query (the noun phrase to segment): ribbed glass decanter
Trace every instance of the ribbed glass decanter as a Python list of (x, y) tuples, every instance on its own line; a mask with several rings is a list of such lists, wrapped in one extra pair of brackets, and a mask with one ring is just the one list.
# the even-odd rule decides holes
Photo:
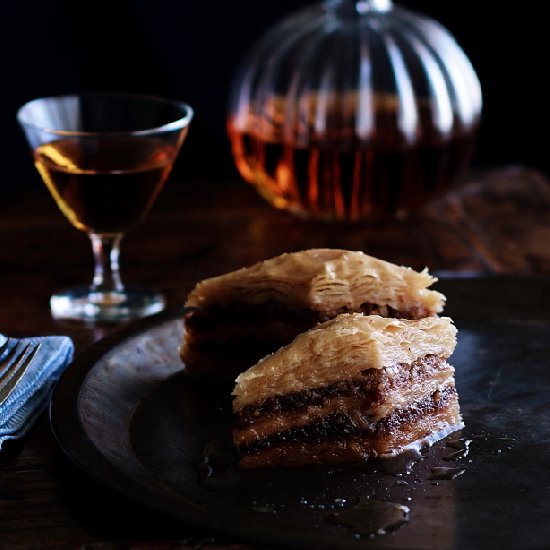
[(252, 50), (235, 78), (231, 96), (228, 132), (236, 165), (242, 176), (275, 206), (308, 216), (330, 220), (356, 220), (399, 215), (416, 209), (455, 180), (470, 160), (481, 113), (482, 99), (479, 81), (471, 64), (450, 33), (436, 21), (396, 6), (389, 0), (330, 0), (293, 13), (270, 29)]

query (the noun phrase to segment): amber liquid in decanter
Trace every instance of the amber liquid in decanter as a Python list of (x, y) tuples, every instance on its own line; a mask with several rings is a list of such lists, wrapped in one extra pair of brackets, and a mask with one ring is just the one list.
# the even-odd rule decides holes
[[(466, 127), (455, 126), (444, 136), (433, 127), (433, 117), (428, 104), (420, 104), (418, 110), (418, 127), (422, 129), (413, 140), (406, 140), (397, 126), (396, 101), (386, 101), (374, 114), (374, 131), (367, 140), (358, 137), (348, 124), (343, 123), (341, 114), (328, 114), (325, 134), (317, 136), (305, 120), (291, 132), (281, 126), (277, 111), (284, 109), (284, 100), (278, 98), (272, 103), (279, 106), (270, 113), (247, 121), (228, 119), (228, 132), (237, 168), (244, 179), (255, 186), (262, 195), (276, 207), (320, 219), (351, 221), (399, 216), (418, 209), (429, 199), (448, 188), (468, 164), (474, 148), (477, 122)], [(307, 140), (299, 139), (307, 132)]]

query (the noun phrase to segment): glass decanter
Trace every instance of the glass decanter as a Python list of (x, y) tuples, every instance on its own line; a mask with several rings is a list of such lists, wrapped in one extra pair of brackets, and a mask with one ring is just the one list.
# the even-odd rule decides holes
[(469, 164), (481, 115), (482, 97), (479, 81), (469, 60), (449, 32), (434, 20), (394, 5), (390, 0), (328, 0), (293, 13), (266, 32), (245, 60), (234, 80), (227, 126), (235, 163), (242, 177), (256, 188), (274, 206), (313, 218), (350, 221), (403, 215), (419, 208), (429, 199), (448, 188)]

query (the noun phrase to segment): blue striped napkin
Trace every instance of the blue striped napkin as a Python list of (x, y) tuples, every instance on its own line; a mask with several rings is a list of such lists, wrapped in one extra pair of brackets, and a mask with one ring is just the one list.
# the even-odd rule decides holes
[[(41, 344), (22, 377), (14, 387), (7, 398), (0, 406), (0, 448), (7, 439), (17, 439), (23, 437), (37, 418), (47, 406), (53, 386), (63, 371), (73, 358), (74, 346), (70, 337), (60, 336), (26, 338), (18, 341), (23, 344)], [(0, 360), (4, 358), (17, 343), (17, 339), (10, 337), (8, 347), (1, 353)], [(6, 337), (0, 334), (0, 347), (6, 342)]]

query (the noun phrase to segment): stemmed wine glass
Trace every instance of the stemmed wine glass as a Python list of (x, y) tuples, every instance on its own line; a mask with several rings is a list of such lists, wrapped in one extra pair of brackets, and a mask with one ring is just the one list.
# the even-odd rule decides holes
[(192, 108), (180, 101), (141, 95), (112, 93), (92, 93), (35, 99), (18, 109), (17, 118), (33, 151), (34, 163), (56, 203), (73, 226), (89, 235), (93, 248), (95, 267), (92, 285), (79, 287), (54, 294), (50, 302), (54, 318), (95, 321), (120, 321), (144, 316), (162, 310), (164, 306), (164, 297), (158, 291), (127, 287), (122, 283), (119, 268), (119, 252), (121, 240), (126, 231), (146, 215), (164, 184), (187, 133), (193, 114)]

